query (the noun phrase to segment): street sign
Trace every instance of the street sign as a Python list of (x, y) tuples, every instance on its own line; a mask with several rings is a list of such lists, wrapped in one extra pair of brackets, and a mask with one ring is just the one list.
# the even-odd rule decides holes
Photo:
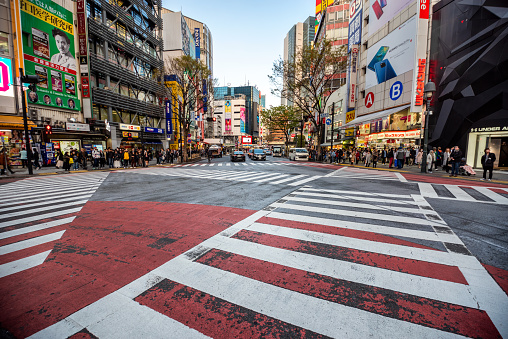
[(327, 118), (325, 122), (327, 126), (328, 125), (331, 125), (332, 122), (330, 118)]

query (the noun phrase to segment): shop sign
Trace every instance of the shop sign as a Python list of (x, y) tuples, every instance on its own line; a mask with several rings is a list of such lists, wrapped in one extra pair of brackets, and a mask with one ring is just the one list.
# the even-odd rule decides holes
[(139, 136), (140, 135), (136, 132), (124, 132), (126, 131), (122, 132), (122, 136), (125, 138), (138, 138)]
[(356, 115), (355, 114), (355, 110), (353, 110), (346, 113), (346, 124), (350, 122), (355, 119)]
[(358, 54), (359, 48), (358, 50), (358, 45), (354, 45), (351, 49), (350, 61), (349, 82), (349, 93), (348, 108), (355, 108), (356, 99), (357, 79), (357, 64)]
[(123, 124), (119, 124), (119, 129), (122, 130), (139, 131), (141, 130), (140, 126), (136, 125)]
[(499, 127), (489, 127), (471, 128), (471, 129), (470, 133), (483, 132), (489, 132), (504, 131), (508, 131), (508, 126), (502, 126), (504, 127), (497, 126)]
[(252, 137), (250, 136), (242, 136), (242, 144), (252, 144)]
[(345, 137), (353, 137), (354, 135), (354, 127), (346, 129), (345, 130)]
[(372, 92), (370, 92), (366, 95), (365, 100), (365, 106), (368, 108), (372, 107), (372, 106), (374, 102), (374, 93)]
[(416, 138), (420, 138), (420, 130), (411, 130), (409, 131), (390, 131), (378, 133), (369, 137), (372, 139), (401, 139)]
[(428, 31), (429, 19), (429, 14), (430, 0), (417, 0), (418, 8), (417, 19), (416, 46), (414, 56), (414, 70), (411, 91), (411, 105), (410, 112), (421, 112), (425, 99), (424, 96), (424, 85), (426, 80), (426, 76), (425, 72), (426, 68), (427, 48), (429, 29)]
[(416, 87), (415, 106), (419, 106), (423, 105), (424, 93), (425, 70), (426, 60), (424, 59), (419, 59), (418, 64), (418, 71), (416, 81)]
[(163, 134), (164, 132), (164, 130), (160, 128), (145, 127), (144, 130), (145, 132), (152, 133)]
[(0, 96), (5, 96), (12, 97), (14, 96), (14, 92), (12, 72), (12, 64), (10, 59), (2, 57), (0, 57)]
[(90, 130), (90, 126), (89, 124), (75, 123), (71, 123), (67, 122), (66, 125), (66, 130), (78, 131), (82, 131), (89, 132)]

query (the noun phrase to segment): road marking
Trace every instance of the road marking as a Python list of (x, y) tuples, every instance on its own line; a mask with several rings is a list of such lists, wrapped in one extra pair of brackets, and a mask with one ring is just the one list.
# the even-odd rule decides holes
[(0, 233), (0, 239), (3, 239), (33, 232), (70, 223), (75, 219), (74, 215), (73, 217), (64, 218), (49, 222), (31, 226)]
[(226, 163), (226, 166), (230, 166), (231, 164), (230, 163)]
[(456, 198), (463, 201), (476, 201), (476, 199), (475, 199), (461, 189), (459, 186), (451, 185), (445, 184), (447, 185), (444, 185), (454, 196)]
[(73, 213), (76, 213), (80, 211), (82, 207), (78, 207), (80, 208), (75, 208), (57, 211), (52, 213), (40, 214), (36, 216), (33, 216), (20, 219), (17, 219), (5, 222), (1, 222), (0, 225), (0, 229), (6, 227), (29, 222), (45, 219)]
[(431, 183), (418, 183), (419, 188), (422, 195), (426, 197), (433, 198), (438, 198), (438, 196)]
[(348, 168), (347, 167), (343, 167), (341, 168), (329, 173), (323, 177), (330, 177), (334, 176), (344, 170)]
[(400, 173), (398, 172), (394, 172), (395, 176), (398, 177), (401, 182), (408, 182), (406, 178)]
[[(371, 198), (363, 196), (341, 195), (332, 194), (316, 193), (309, 192), (297, 190), (292, 193), (298, 195), (328, 198), (343, 200), (356, 200), (380, 203), (400, 204), (405, 205), (418, 205), (419, 203), (414, 201), (404, 200), (405, 201), (399, 200), (388, 200), (384, 198)], [(373, 193), (372, 196), (376, 196)], [(387, 207), (389, 206), (384, 206)]]
[[(72, 201), (78, 199), (86, 199), (85, 202), (94, 194), (80, 194), (78, 195), (72, 195), (72, 197), (65, 195), (66, 198), (64, 199), (51, 200), (46, 198), (46, 201), (39, 202), (21, 205), (19, 205), (3, 208), (0, 209), (0, 212), (10, 211), (20, 209), (25, 209), (23, 214), (27, 213), (26, 209), (38, 206), (51, 205), (53, 206), (47, 206), (44, 208), (38, 210), (40, 211), (48, 210), (54, 208), (55, 204), (68, 201)], [(37, 212), (37, 210), (33, 210), (29, 213)], [(1, 217), (7, 218), (6, 214)], [(63, 205), (58, 205), (61, 206)]]
[(218, 167), (220, 167), (224, 164), (222, 163), (220, 163), (219, 162)]
[(323, 176), (314, 176), (307, 178), (293, 183), (287, 184), (290, 186), (296, 186), (301, 185), (310, 181), (312, 181), (322, 177)]
[(10, 253), (24, 249), (42, 244), (56, 240), (60, 239), (65, 231), (65, 230), (57, 232), (37, 237), (32, 238), (14, 243), (6, 245), (0, 247), (0, 255), (4, 255)]
[(269, 183), (271, 184), (280, 184), (289, 181), (296, 180), (307, 176), (305, 175), (298, 175), (294, 176), (290, 176), (289, 178), (287, 178), (280, 180), (272, 182)]
[(301, 190), (319, 192), (325, 192), (339, 194), (357, 195), (368, 196), (382, 196), (390, 198), (401, 199), (412, 199), (410, 195), (395, 194), (381, 193), (370, 193), (358, 191), (346, 190), (320, 189), (303, 187), (299, 189)]
[(87, 199), (85, 200), (74, 201), (72, 202), (55, 205), (50, 207), (33, 208), (35, 209), (26, 210), (15, 212), (4, 214), (1, 216), (4, 218), (10, 218), (22, 215), (30, 214), (39, 212), (43, 212), (45, 211), (63, 207), (67, 207), (79, 205), (83, 205), (89, 200)]
[(281, 178), (288, 176), (288, 174), (273, 173), (269, 175), (271, 176), (270, 177), (255, 181), (257, 183), (265, 182), (268, 181), (276, 179)]
[(474, 187), (475, 191), (476, 190), (487, 197), (491, 199), (496, 203), (501, 204), (508, 204), (508, 199), (499, 194), (494, 192), (488, 188), (484, 187)]
[(37, 266), (43, 263), (47, 257), (51, 252), (50, 250), (44, 252), (14, 261), (4, 264), (0, 265), (0, 278)]

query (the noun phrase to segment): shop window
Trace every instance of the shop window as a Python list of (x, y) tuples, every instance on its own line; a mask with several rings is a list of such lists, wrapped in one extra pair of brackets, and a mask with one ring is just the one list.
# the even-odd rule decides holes
[(101, 106), (100, 109), (100, 115), (99, 120), (104, 120), (108, 119), (108, 112), (107, 114), (108, 110), (107, 107), (103, 106)]
[(100, 110), (98, 105), (94, 104), (93, 107), (93, 118), (97, 120), (100, 120)]

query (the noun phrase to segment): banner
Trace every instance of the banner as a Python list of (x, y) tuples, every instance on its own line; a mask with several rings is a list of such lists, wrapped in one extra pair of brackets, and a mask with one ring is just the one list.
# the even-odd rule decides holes
[(49, 0), (20, 0), (20, 11), (23, 35), (24, 72), (28, 75), (38, 75), (44, 80), (38, 85), (37, 93), (28, 91), (28, 98), (30, 103), (54, 107), (59, 107), (79, 111), (81, 106), (76, 89), (77, 63), (75, 57), (73, 13)]
[(374, 34), (397, 15), (401, 11), (410, 5), (414, 0), (395, 0), (397, 1), (389, 0), (371, 0), (371, 5), (369, 11), (369, 15), (368, 38)]
[(231, 106), (231, 102), (228, 100), (226, 100), (225, 103), (225, 131), (232, 131), (232, 124), (231, 120), (232, 120)]
[(349, 7), (349, 20), (348, 43), (348, 53), (351, 52), (353, 45), (361, 45), (362, 9), (362, 0), (351, 0)]
[(166, 100), (165, 103), (165, 108), (166, 128), (166, 136), (169, 140), (171, 137), (173, 132), (172, 115), (171, 102), (170, 100)]
[(240, 132), (242, 133), (246, 133), (246, 111), (245, 107), (241, 107), (240, 110)]
[(429, 8), (429, 0), (418, 0), (419, 4), (419, 12), (417, 16), (416, 40), (416, 44), (414, 60), (414, 67), (411, 97), (411, 105), (410, 112), (421, 112), (425, 100), (424, 95), (424, 87), (426, 79), (426, 54), (428, 34)]
[(365, 89), (370, 88), (411, 70), (414, 68), (414, 61), (415, 53), (417, 21), (415, 15), (379, 41), (367, 50), (367, 64)]
[(200, 28), (194, 28), (194, 33), (195, 47), (195, 51), (196, 59), (200, 59)]
[(14, 90), (12, 72), (12, 61), (8, 58), (0, 57), (0, 96), (14, 97)]
[(354, 108), (356, 103), (357, 81), (357, 76), (358, 52), (359, 50), (358, 45), (353, 45), (351, 50), (350, 59), (349, 79), (349, 83), (348, 96), (349, 96), (348, 103), (348, 108)]

